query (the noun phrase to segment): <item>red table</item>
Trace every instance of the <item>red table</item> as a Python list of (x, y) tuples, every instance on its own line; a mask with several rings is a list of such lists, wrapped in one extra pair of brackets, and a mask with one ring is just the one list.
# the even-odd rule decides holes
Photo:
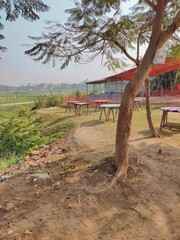
[(108, 104), (112, 101), (108, 99), (96, 99), (98, 100), (94, 100), (95, 105), (96, 103), (95, 110), (95, 111), (100, 110), (100, 105), (103, 104)]
[(74, 108), (74, 104), (80, 102), (78, 101), (68, 101), (66, 108), (66, 113), (68, 109), (71, 113), (71, 109)]

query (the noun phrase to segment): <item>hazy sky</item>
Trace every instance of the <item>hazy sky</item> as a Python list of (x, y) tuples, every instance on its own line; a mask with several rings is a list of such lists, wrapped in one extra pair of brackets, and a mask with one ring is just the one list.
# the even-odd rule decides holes
[[(72, 0), (44, 0), (43, 2), (52, 8), (48, 13), (40, 14), (40, 20), (33, 22), (29, 22), (21, 18), (14, 22), (9, 22), (4, 20), (1, 12), (2, 17), (1, 21), (4, 25), (4, 29), (1, 33), (6, 37), (4, 41), (0, 41), (0, 44), (8, 48), (7, 52), (1, 54), (0, 67), (0, 84), (15, 86), (23, 85), (27, 85), (29, 83), (60, 83), (64, 82), (71, 83), (77, 83), (83, 81), (87, 79), (90, 81), (99, 79), (115, 74), (115, 72), (110, 71), (105, 67), (101, 66), (100, 60), (84, 65), (76, 64), (72, 63), (64, 70), (59, 70), (59, 66), (53, 67), (49, 65), (44, 65), (40, 62), (34, 62), (30, 57), (25, 55), (24, 52), (27, 48), (22, 45), (30, 42), (27, 36), (29, 35), (34, 36), (40, 36), (44, 26), (45, 26), (45, 20), (66, 20), (67, 16), (64, 12), (65, 9), (73, 7), (74, 5)], [(129, 1), (134, 4), (135, 0), (134, 0)], [(116, 73), (121, 72), (119, 69)], [(127, 6), (123, 7), (127, 9)]]

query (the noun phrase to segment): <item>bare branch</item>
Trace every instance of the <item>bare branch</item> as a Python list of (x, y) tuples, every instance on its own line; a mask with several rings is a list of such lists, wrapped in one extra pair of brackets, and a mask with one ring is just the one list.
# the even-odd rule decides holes
[(174, 36), (172, 36), (173, 39), (180, 43), (180, 39), (178, 37)]
[(137, 65), (137, 60), (130, 55), (125, 48), (126, 47), (123, 47), (120, 43), (115, 41), (114, 44), (118, 47), (120, 48), (127, 58), (128, 58)]

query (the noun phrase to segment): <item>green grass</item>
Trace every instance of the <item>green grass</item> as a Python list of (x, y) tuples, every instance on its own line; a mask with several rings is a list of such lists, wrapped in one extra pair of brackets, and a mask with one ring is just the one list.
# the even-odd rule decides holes
[(0, 123), (0, 173), (6, 169), (13, 164), (15, 164), (20, 161), (23, 157), (34, 149), (36, 149), (42, 146), (50, 143), (62, 136), (69, 131), (74, 127), (74, 123), (66, 118), (60, 117), (59, 114), (43, 114), (36, 111), (32, 111), (30, 106), (25, 105), (23, 106), (17, 106), (1, 108), (1, 115), (3, 112)]
[(1, 92), (0, 95), (0, 104), (6, 103), (19, 102), (23, 102), (32, 101), (42, 94), (43, 93), (29, 92), (18, 92), (20, 93), (12, 92), (9, 93), (5, 92), (6, 93)]

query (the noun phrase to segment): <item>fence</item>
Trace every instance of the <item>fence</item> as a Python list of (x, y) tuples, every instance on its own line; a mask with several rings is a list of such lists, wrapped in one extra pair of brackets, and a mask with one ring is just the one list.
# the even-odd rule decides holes
[(99, 94), (101, 95), (92, 95), (81, 97), (72, 96), (64, 97), (63, 101), (63, 105), (66, 106), (67, 106), (68, 101), (73, 101), (88, 102), (92, 105), (95, 105), (94, 100), (102, 99), (104, 100), (106, 99), (111, 100), (111, 103), (119, 103), (121, 102), (121, 98), (120, 96), (116, 97), (117, 96), (111, 96), (111, 98), (108, 94), (108, 96), (103, 95)]
[(178, 90), (178, 88), (176, 89), (168, 90), (170, 89), (162, 89), (154, 90), (151, 94), (151, 96), (180, 96), (180, 86)]
[(82, 97), (74, 96), (66, 96), (68, 97), (64, 97), (63, 101), (63, 105), (66, 106), (69, 100), (70, 101), (75, 101), (86, 102), (87, 100), (86, 96)]

